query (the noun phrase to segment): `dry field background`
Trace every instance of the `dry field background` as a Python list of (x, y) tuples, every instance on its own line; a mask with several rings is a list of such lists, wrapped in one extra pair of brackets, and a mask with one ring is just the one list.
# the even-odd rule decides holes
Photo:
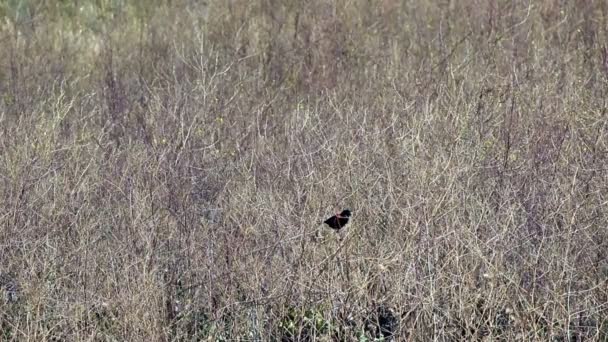
[[(367, 0), (255, 0), (45, 1), (3, 0), (0, 5), (0, 341), (187, 341), (192, 340), (235, 341), (471, 341), (608, 341), (608, 3), (604, 1)], [(339, 237), (319, 223), (343, 207), (354, 211), (353, 223)]]

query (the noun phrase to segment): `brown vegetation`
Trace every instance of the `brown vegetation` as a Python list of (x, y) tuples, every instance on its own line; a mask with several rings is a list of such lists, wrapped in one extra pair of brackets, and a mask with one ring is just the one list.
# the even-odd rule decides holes
[[(608, 113), (608, 6), (605, 1), (361, 0), (99, 1), (20, 1), (0, 2), (0, 284), (3, 296), (0, 308), (0, 340), (39, 340), (179, 341), (196, 340), (287, 341), (474, 340), (606, 341), (608, 337)], [(352, 223), (340, 237), (320, 223), (343, 207), (353, 209)], [(318, 229), (324, 229), (323, 239), (314, 239)]]

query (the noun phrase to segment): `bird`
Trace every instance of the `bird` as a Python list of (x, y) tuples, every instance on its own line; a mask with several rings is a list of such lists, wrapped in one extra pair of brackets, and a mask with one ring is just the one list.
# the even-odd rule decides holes
[(344, 210), (340, 213), (333, 216), (324, 221), (324, 223), (328, 225), (331, 228), (335, 230), (339, 230), (345, 226), (348, 222), (351, 215), (351, 211), (347, 209), (345, 210)]

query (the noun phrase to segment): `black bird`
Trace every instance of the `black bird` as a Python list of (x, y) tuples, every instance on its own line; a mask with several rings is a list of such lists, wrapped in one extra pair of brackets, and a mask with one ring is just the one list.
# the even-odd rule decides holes
[(347, 209), (348, 210), (343, 210), (340, 214), (336, 214), (323, 222), (328, 225), (330, 227), (335, 230), (339, 230), (347, 224), (351, 215), (351, 211)]

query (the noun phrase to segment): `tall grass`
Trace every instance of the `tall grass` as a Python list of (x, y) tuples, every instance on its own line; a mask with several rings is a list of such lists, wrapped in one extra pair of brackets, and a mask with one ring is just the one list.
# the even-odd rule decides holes
[[(190, 1), (56, 1), (15, 0), (0, 2), (0, 282), (4, 299), (0, 308), (0, 340), (81, 340), (138, 341), (227, 340), (286, 341), (477, 340), (606, 341), (608, 334), (608, 160), (608, 5), (602, 1), (325, 1)], [(319, 223), (344, 207), (354, 211), (352, 225), (337, 235)]]

